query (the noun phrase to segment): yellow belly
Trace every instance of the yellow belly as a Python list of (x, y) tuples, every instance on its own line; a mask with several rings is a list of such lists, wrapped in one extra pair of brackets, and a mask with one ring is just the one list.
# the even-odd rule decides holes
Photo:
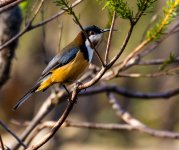
[(63, 84), (67, 83), (71, 83), (77, 79), (85, 70), (88, 66), (89, 64), (87, 60), (85, 59), (84, 58), (83, 54), (79, 51), (74, 59), (69, 63), (63, 66), (51, 71), (52, 72), (51, 76), (42, 82), (40, 86), (36, 91), (40, 91), (47, 88), (51, 85), (55, 83), (59, 83)]

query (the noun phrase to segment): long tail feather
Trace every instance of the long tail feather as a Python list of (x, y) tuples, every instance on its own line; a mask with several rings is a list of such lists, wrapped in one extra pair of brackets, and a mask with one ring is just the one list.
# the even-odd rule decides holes
[(37, 90), (40, 84), (37, 84), (27, 92), (16, 104), (13, 108), (13, 110), (15, 110), (19, 108), (32, 94)]

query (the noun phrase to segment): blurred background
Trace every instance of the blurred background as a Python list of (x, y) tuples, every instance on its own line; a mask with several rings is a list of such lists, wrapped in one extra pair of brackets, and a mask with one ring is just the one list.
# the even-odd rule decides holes
[[(19, 136), (25, 127), (20, 127), (12, 123), (12, 119), (23, 122), (31, 120), (44, 101), (49, 96), (51, 89), (43, 93), (38, 93), (33, 96), (21, 107), (16, 112), (12, 111), (12, 107), (17, 101), (38, 79), (46, 64), (59, 50), (72, 41), (80, 30), (73, 20), (71, 16), (65, 14), (44, 26), (35, 29), (23, 35), (20, 39), (15, 52), (15, 56), (12, 62), (10, 77), (6, 84), (0, 90), (0, 119), (5, 123)], [(177, 150), (179, 146), (179, 140), (162, 139), (154, 137), (135, 131), (122, 131), (118, 132), (110, 131), (103, 131), (74, 128), (64, 128), (47, 144), (45, 145), (45, 149), (61, 149), (66, 150), (71, 148), (75, 149), (98, 150), (112, 149), (115, 150), (119, 149), (130, 150), (145, 150), (164, 149)], [(168, 100), (139, 100), (118, 96), (123, 108), (130, 112), (133, 116), (149, 126), (150, 127), (162, 130), (176, 131), (179, 130), (179, 113), (178, 104), (179, 106), (178, 95)], [(111, 108), (104, 93), (96, 96), (80, 97), (68, 119), (76, 121), (85, 121), (105, 123), (122, 123)], [(120, 86), (134, 91), (149, 92), (158, 92), (172, 89), (178, 86), (178, 75), (166, 76), (155, 78), (119, 78), (109, 81), (110, 85), (114, 83)], [(85, 0), (74, 8), (75, 13), (80, 15), (80, 21), (83, 26), (96, 25), (102, 28), (108, 27), (109, 21), (109, 15), (106, 10), (102, 10), (103, 6), (99, 4), (96, 0)], [(143, 34), (154, 15), (162, 15), (162, 9), (165, 5), (165, 0), (158, 0), (155, 4), (152, 12), (143, 16), (135, 28), (126, 50), (120, 58), (122, 60), (142, 41)], [(168, 58), (171, 52), (178, 56), (179, 43), (178, 45), (179, 34), (176, 33), (163, 42), (155, 51), (143, 59), (146, 60), (161, 58)], [(119, 29), (121, 32), (114, 32), (110, 54), (111, 59), (119, 49), (129, 29), (129, 22), (118, 18), (115, 25), (115, 29)], [(42, 13), (46, 19), (61, 10), (51, 1), (47, 0), (44, 6), (44, 12), (40, 13), (34, 23), (39, 23), (42, 19)], [(127, 71), (129, 72), (150, 73), (159, 71), (159, 66), (139, 66)], [(43, 120), (56, 120), (64, 110), (67, 101), (60, 105)], [(3, 139), (7, 145), (14, 140), (4, 129), (0, 128)], [(107, 40), (107, 33), (103, 38), (103, 40), (98, 48), (99, 53), (104, 56), (104, 51)], [(25, 23), (25, 19), (30, 13), (31, 8), (26, 12), (23, 11), (22, 17), (23, 17), (21, 28), (22, 29)], [(130, 6), (135, 9), (135, 1), (129, 0)], [(99, 64), (96, 56), (92, 63)], [(35, 2), (30, 1), (29, 8)], [(60, 47), (58, 46), (60, 37), (61, 37)]]

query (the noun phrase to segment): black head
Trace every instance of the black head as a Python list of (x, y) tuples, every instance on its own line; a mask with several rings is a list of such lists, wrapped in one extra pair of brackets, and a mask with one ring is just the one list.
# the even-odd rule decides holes
[[(98, 28), (100, 27), (98, 27), (94, 25), (86, 27), (84, 29), (91, 42), (93, 43), (93, 46), (96, 46), (102, 38), (103, 33), (109, 31), (109, 29), (103, 29), (105, 30)], [(90, 46), (91, 45), (86, 37), (84, 35), (85, 39), (85, 42), (86, 46)]]
[(99, 34), (109, 31), (109, 29), (103, 29), (105, 30), (98, 28), (100, 27), (98, 27), (94, 25), (90, 26), (88, 26), (84, 28), (84, 29), (88, 36), (93, 35)]

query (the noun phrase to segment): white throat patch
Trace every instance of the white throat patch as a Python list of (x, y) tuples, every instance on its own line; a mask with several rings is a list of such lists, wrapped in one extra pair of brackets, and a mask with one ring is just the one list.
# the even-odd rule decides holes
[[(88, 52), (88, 56), (89, 62), (91, 62), (93, 57), (94, 49), (91, 48), (91, 45), (89, 41), (87, 40), (89, 39), (86, 39), (85, 44)], [(92, 43), (96, 42), (97, 43), (101, 40), (102, 36), (102, 32), (101, 34), (94, 35), (90, 35), (89, 38)]]

